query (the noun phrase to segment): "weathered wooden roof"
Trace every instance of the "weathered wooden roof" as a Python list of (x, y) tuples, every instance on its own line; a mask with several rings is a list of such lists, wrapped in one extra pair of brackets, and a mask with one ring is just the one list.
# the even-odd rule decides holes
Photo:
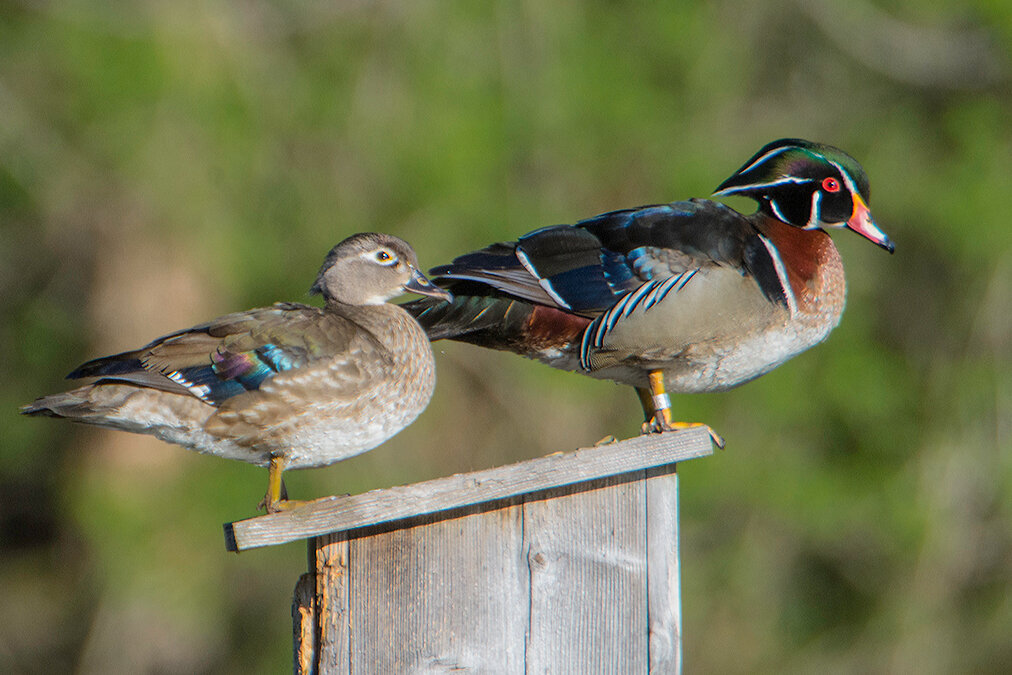
[(284, 543), (325, 534), (396, 521), (533, 494), (556, 488), (645, 470), (711, 454), (713, 450), (709, 434), (705, 426), (674, 432), (642, 436), (614, 443), (559, 453), (496, 468), (445, 477), (404, 486), (375, 490), (356, 495), (328, 497), (311, 501), (292, 510), (224, 524), (226, 549), (236, 551)]

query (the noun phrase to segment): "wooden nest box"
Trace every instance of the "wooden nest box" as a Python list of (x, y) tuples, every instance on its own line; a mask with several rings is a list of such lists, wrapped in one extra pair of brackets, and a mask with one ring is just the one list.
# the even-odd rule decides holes
[(413, 673), (438, 672), (513, 673), (678, 673), (681, 665), (678, 528), (676, 463), (713, 452), (707, 429), (702, 427), (627, 440), (491, 469), (350, 496), (323, 498), (292, 510), (225, 525), (227, 548), (235, 551), (309, 538), (309, 570), (297, 582), (293, 607), (296, 673)]

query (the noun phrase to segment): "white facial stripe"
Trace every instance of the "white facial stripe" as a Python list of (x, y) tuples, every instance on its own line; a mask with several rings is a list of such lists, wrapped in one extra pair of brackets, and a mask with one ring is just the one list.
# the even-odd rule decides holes
[(780, 220), (785, 223), (790, 223), (787, 219), (780, 210), (780, 209), (775, 200), (770, 200), (769, 202), (771, 209), (776, 217)]
[(829, 163), (836, 168), (840, 172), (846, 186), (852, 195), (859, 195), (859, 192), (854, 181), (846, 170), (836, 162), (830, 161)]
[(790, 176), (786, 176), (780, 179), (766, 183), (760, 183), (728, 188), (714, 193), (715, 196), (731, 195), (744, 190), (753, 191), (759, 189), (779, 186), (789, 184), (798, 184), (811, 183), (813, 179)]
[(815, 229), (820, 226), (821, 218), (821, 202), (822, 194), (821, 190), (817, 189), (813, 193), (810, 217), (804, 229)]
[(756, 166), (761, 164), (770, 158), (780, 154), (796, 146), (784, 146), (767, 152), (759, 157), (738, 173), (746, 173), (750, 171)]

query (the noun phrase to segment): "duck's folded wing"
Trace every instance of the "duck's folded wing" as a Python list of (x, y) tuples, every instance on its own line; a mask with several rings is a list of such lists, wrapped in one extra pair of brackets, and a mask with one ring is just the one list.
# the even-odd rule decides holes
[(571, 225), (559, 225), (541, 229), (526, 235), (515, 242), (498, 243), (481, 250), (458, 257), (451, 264), (431, 269), (431, 273), (441, 282), (459, 290), (464, 295), (480, 295), (495, 291), (517, 299), (577, 313), (591, 313), (609, 306), (621, 292), (622, 283), (631, 278), (620, 253), (602, 249), (602, 242), (590, 232)]
[(742, 275), (751, 277), (770, 302), (787, 307), (786, 292), (771, 243), (761, 235), (747, 218), (720, 203), (700, 199), (606, 213), (576, 224), (596, 236), (605, 249), (622, 252), (635, 284), (627, 283), (623, 286), (628, 293), (646, 282), (659, 282), (671, 277), (682, 277), (679, 283), (687, 283), (685, 277), (705, 268), (714, 266), (732, 269)]
[(324, 314), (320, 309), (292, 303), (279, 303), (274, 306), (226, 315), (189, 329), (158, 338), (140, 349), (94, 360), (84, 364), (70, 374), (69, 378), (94, 377), (192, 395), (213, 406), (246, 392), (255, 391), (277, 374), (303, 368), (351, 349), (355, 330), (339, 317)]
[(559, 225), (536, 230), (511, 243), (500, 243), (455, 259), (452, 264), (432, 269), (433, 276), (460, 296), (486, 295), (492, 292), (590, 317), (599, 315), (648, 282), (686, 275), (708, 266), (726, 266), (753, 277), (770, 301), (780, 304), (787, 302), (770, 246), (743, 215), (716, 202), (702, 199), (609, 212), (571, 225)]

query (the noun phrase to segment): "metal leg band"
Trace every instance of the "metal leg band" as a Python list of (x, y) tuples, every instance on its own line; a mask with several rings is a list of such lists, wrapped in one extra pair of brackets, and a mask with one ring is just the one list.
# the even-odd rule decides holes
[(652, 399), (655, 411), (665, 410), (670, 408), (670, 400), (667, 393), (653, 394)]

